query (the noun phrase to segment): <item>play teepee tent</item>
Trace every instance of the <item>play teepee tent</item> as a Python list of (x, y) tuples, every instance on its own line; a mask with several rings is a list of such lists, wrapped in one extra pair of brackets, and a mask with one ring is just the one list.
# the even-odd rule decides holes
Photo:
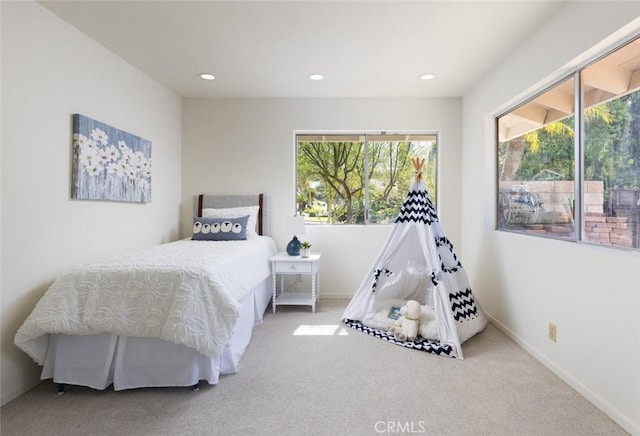
[[(393, 228), (384, 246), (343, 314), (343, 322), (351, 327), (393, 343), (441, 355), (463, 359), (461, 344), (469, 338), (484, 329), (487, 323), (486, 316), (474, 298), (465, 271), (454, 253), (452, 244), (443, 233), (436, 211), (427, 192), (422, 176), (423, 161), (416, 158), (413, 162), (416, 174)], [(420, 318), (420, 337), (410, 342), (397, 340), (388, 330), (393, 323), (393, 309), (408, 300), (416, 300), (423, 306)]]

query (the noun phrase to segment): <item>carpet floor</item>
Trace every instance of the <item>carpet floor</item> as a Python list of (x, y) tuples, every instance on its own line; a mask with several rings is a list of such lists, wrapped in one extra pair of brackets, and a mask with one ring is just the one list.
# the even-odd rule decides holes
[(185, 388), (154, 388), (115, 392), (109, 388), (103, 392), (70, 385), (64, 395), (56, 396), (56, 386), (49, 380), (0, 408), (0, 428), (2, 436), (74, 435), (310, 435), (345, 436), (398, 434), (453, 435), (602, 435), (611, 436), (628, 434), (609, 418), (492, 325), (463, 345), (465, 360), (436, 356), (390, 344), (349, 328), (339, 321), (348, 300), (320, 300), (314, 315), (307, 307), (279, 307), (275, 316), (268, 307), (264, 324), (256, 328), (237, 374), (223, 376), (216, 386), (205, 385), (197, 393)]

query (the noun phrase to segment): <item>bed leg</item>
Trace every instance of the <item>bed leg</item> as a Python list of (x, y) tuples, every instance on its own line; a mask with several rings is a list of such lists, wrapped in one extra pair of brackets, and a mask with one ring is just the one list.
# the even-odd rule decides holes
[(199, 380), (196, 384), (192, 385), (192, 389), (194, 392), (199, 391), (200, 388), (200, 384)]
[(57, 395), (61, 395), (64, 394), (65, 390), (65, 386), (64, 383), (58, 383), (57, 386)]

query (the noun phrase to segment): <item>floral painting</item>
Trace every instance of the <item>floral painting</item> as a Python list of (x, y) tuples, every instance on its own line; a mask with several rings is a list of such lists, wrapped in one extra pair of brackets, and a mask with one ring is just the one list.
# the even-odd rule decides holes
[(107, 200), (147, 203), (151, 201), (151, 142), (144, 139), (79, 114), (73, 114), (73, 165), (72, 198), (82, 199)]

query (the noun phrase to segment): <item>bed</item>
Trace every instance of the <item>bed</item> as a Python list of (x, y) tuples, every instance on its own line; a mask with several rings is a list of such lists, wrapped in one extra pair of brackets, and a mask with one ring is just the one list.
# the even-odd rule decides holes
[[(237, 372), (240, 359), (251, 339), (253, 328), (261, 323), (271, 296), (271, 274), (268, 260), (276, 251), (276, 243), (267, 235), (268, 213), (264, 195), (199, 195), (194, 197), (194, 237), (139, 250), (115, 258), (80, 266), (64, 273), (53, 283), (17, 332), (14, 343), (43, 367), (40, 379), (53, 379), (62, 394), (66, 385), (80, 385), (102, 390), (112, 385), (115, 390), (149, 387), (190, 386), (197, 390), (202, 380), (216, 385), (220, 376)], [(237, 240), (196, 240), (195, 231), (200, 221), (214, 220), (241, 220), (246, 226), (246, 234), (235, 235)]]

